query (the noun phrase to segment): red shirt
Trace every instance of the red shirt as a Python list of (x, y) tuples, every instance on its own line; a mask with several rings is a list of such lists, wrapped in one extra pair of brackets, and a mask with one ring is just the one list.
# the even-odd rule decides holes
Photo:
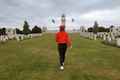
[(71, 41), (67, 33), (68, 32), (60, 31), (62, 32), (57, 32), (56, 35), (56, 40), (57, 44), (61, 44), (65, 43), (69, 46), (71, 46)]

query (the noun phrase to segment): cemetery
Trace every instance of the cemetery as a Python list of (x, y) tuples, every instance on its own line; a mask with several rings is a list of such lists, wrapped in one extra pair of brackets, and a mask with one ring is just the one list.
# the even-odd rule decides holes
[[(80, 36), (91, 40), (101, 40), (102, 42), (102, 43), (113, 46), (120, 47), (120, 27), (118, 26), (114, 26), (112, 25), (108, 28), (104, 29), (104, 27), (99, 27), (98, 23), (96, 22), (98, 21), (95, 21), (93, 27), (91, 27), (87, 29), (85, 29), (85, 26), (81, 26), (80, 29), (81, 30), (76, 31), (80, 33)], [(31, 30), (29, 29), (29, 25), (27, 21), (24, 21), (23, 30), (23, 31), (20, 30), (16, 28), (17, 29), (7, 28), (9, 29), (5, 28), (0, 29), (0, 42), (5, 43), (6, 41), (13, 40), (17, 40), (18, 42), (21, 41), (28, 39), (31, 39), (35, 37), (39, 37), (42, 36), (43, 33), (41, 32), (50, 33), (54, 33), (58, 30), (50, 32), (49, 29), (47, 32), (47, 27), (43, 27), (42, 29), (35, 25), (35, 27)], [(65, 16), (64, 13), (61, 17), (61, 24), (65, 24), (66, 22)], [(68, 31), (66, 32), (73, 33), (77, 33), (73, 30), (74, 31)]]
[[(69, 32), (69, 36), (71, 37), (72, 41), (72, 47), (74, 48), (68, 48), (67, 55), (67, 59), (65, 63), (65, 70), (61, 72), (58, 68), (58, 57), (56, 45), (55, 40), (55, 32), (47, 32), (45, 27), (42, 31), (39, 27), (35, 26), (31, 31), (29, 28), (27, 21), (25, 21), (23, 26), (23, 30), (15, 29), (6, 29), (4, 28), (0, 29), (0, 80), (120, 80), (120, 66), (119, 64), (120, 58), (119, 59), (120, 53), (120, 27), (111, 27), (109, 32), (105, 31), (101, 32), (97, 31), (98, 25), (96, 28), (96, 21), (94, 27), (87, 30), (86, 30), (84, 26), (80, 27), (80, 28), (79, 32)], [(65, 25), (65, 16), (62, 16), (61, 23)]]
[(120, 0), (0, 0), (0, 80), (120, 80)]

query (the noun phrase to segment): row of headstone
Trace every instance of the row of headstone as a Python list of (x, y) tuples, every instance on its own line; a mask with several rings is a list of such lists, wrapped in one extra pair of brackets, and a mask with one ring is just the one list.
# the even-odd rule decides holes
[(107, 33), (103, 34), (103, 40), (106, 41), (104, 40), (112, 41), (110, 40), (115, 40), (115, 35), (112, 33)]
[(93, 40), (97, 40), (97, 34), (93, 34), (92, 32), (80, 32), (80, 36)]
[(21, 41), (26, 39), (30, 39), (35, 37), (39, 37), (43, 35), (39, 33), (37, 34), (30, 34), (26, 35), (20, 34), (16, 35), (15, 38), (17, 41)]
[(119, 47), (120, 47), (120, 37), (115, 37), (119, 35), (120, 35), (120, 34), (116, 34), (111, 32), (107, 33), (108, 32), (100, 32), (96, 34), (95, 34), (91, 32), (80, 32), (80, 36), (93, 40), (97, 40), (97, 38), (99, 38), (103, 40), (103, 41), (108, 43), (109, 44), (115, 45)]
[(98, 32), (100, 33), (95, 34), (91, 32), (80, 32), (80, 36), (94, 40), (97, 40), (97, 38), (100, 38), (104, 40), (105, 41), (111, 42), (112, 40), (116, 40), (116, 35), (112, 33), (102, 32)]
[(9, 38), (5, 35), (0, 35), (0, 42), (6, 42), (8, 39)]
[(96, 34), (95, 34), (92, 32), (86, 32), (85, 28), (83, 27), (81, 27), (80, 30), (80, 36), (90, 39), (94, 40), (98, 40), (96, 39), (99, 38), (103, 40), (103, 41), (109, 43), (107, 44), (112, 44), (117, 46), (120, 47), (120, 27), (113, 27), (111, 28), (109, 33), (105, 32), (99, 32)]
[(114, 34), (111, 32), (109, 33), (103, 34), (103, 41), (108, 43), (109, 44), (115, 45), (119, 47), (120, 47), (120, 37), (116, 37), (116, 34)]
[(20, 41), (24, 40), (24, 35), (20, 34), (16, 34), (18, 35), (15, 35), (15, 39), (18, 41)]
[(43, 35), (39, 33), (37, 34), (31, 34), (25, 35), (21, 34), (9, 35), (0, 35), (0, 42), (7, 42), (5, 41), (10, 40), (14, 39), (18, 41), (21, 41), (26, 39), (30, 39), (35, 37), (39, 37)]

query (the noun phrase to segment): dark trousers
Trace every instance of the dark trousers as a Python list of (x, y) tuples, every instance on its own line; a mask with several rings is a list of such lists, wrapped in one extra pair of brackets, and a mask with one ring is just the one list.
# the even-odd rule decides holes
[(60, 65), (62, 66), (65, 60), (65, 55), (67, 48), (67, 44), (58, 44), (59, 57)]

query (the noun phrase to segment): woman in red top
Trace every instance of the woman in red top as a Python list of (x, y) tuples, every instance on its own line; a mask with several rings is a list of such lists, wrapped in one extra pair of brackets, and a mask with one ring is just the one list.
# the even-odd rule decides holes
[(60, 62), (60, 69), (63, 70), (64, 68), (65, 55), (67, 48), (67, 47), (71, 47), (71, 41), (69, 37), (67, 32), (65, 32), (65, 26), (63, 25), (60, 26), (60, 31), (56, 33), (56, 40), (58, 47), (59, 56)]

